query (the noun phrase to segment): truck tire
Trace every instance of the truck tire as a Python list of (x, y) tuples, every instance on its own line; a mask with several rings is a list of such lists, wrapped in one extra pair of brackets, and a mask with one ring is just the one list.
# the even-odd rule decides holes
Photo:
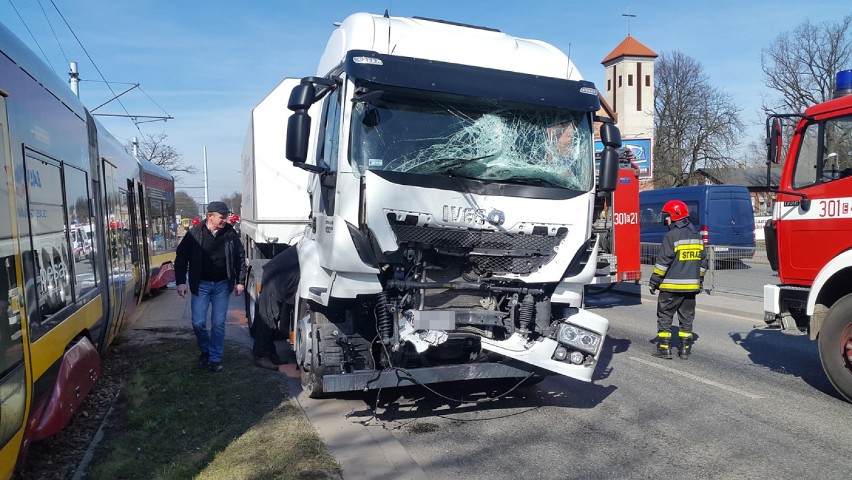
[(818, 341), (820, 360), (824, 370), (831, 383), (843, 397), (852, 403), (852, 294), (848, 294), (836, 302), (829, 310), (820, 330)]
[(302, 388), (310, 398), (323, 398), (322, 384), (323, 368), (320, 362), (319, 353), (322, 347), (318, 330), (318, 326), (330, 323), (327, 317), (320, 312), (308, 311), (297, 323), (296, 339), (297, 343), (297, 362), (300, 368), (300, 376)]
[(255, 318), (257, 302), (252, 296), (252, 293), (256, 295), (257, 290), (253, 270), (249, 270), (247, 277), (244, 294), (245, 300), (245, 311), (248, 329), (251, 337), (254, 338), (253, 327)]

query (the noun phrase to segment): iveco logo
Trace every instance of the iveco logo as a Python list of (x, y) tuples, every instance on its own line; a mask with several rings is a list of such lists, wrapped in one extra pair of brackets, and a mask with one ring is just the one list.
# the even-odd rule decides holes
[(497, 210), (492, 210), (487, 217), (487, 221), (491, 224), (497, 226), (502, 225), (505, 221), (505, 215), (503, 211)]

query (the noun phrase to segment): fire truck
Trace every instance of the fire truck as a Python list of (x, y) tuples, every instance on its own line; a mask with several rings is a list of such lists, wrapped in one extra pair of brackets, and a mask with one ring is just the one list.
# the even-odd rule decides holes
[(796, 123), (784, 163), (771, 221), (765, 227), (767, 253), (771, 267), (778, 272), (780, 284), (764, 286), (765, 322), (778, 326), (786, 333), (809, 334), (812, 340), (817, 340), (820, 359), (828, 378), (841, 395), (852, 402), (852, 70), (838, 72), (834, 99), (809, 107), (803, 114), (770, 116), (767, 120), (768, 167), (782, 158), (782, 126), (794, 118)]
[(614, 192), (598, 196), (595, 202), (595, 220), (592, 231), (601, 237), (601, 250), (599, 254), (596, 275), (591, 283), (599, 289), (588, 289), (586, 293), (593, 294), (605, 291), (619, 282), (638, 282), (641, 278), (639, 205), (639, 188), (638, 167), (628, 159), (621, 158), (617, 186)]

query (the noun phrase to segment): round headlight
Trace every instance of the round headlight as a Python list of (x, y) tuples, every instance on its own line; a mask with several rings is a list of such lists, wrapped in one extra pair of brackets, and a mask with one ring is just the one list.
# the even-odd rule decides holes
[(557, 360), (562, 361), (566, 359), (568, 354), (567, 349), (564, 347), (561, 346), (557, 347), (554, 353), (554, 358)]
[(577, 351), (573, 351), (570, 355), (570, 362), (576, 365), (578, 365), (582, 363), (584, 359), (584, 355), (581, 352)]

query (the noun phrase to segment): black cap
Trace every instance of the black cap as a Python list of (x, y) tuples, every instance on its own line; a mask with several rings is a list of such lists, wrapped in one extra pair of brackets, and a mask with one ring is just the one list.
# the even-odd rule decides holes
[(215, 212), (222, 214), (223, 216), (227, 216), (231, 213), (229, 208), (224, 202), (218, 201), (213, 201), (208, 204), (207, 211), (208, 213)]

